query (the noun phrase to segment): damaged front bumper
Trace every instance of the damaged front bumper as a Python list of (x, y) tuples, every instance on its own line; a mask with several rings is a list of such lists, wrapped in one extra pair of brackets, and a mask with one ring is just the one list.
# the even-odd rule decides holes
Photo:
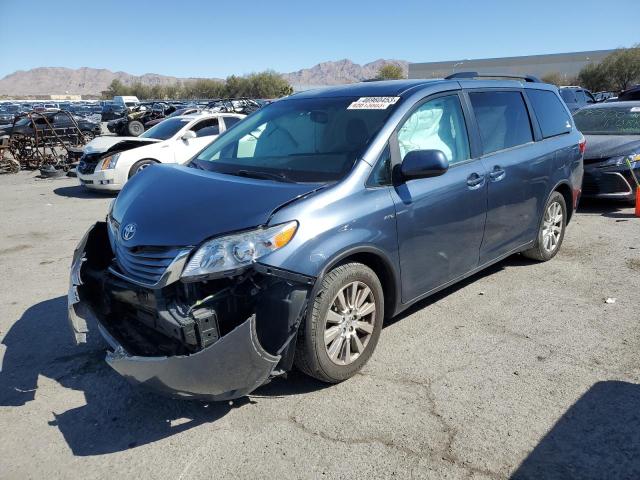
[(171, 283), (163, 282), (157, 289), (136, 284), (117, 271), (117, 262), (109, 245), (106, 223), (98, 222), (87, 232), (74, 253), (68, 296), (68, 310), (70, 325), (77, 343), (85, 342), (89, 328), (95, 325), (110, 346), (106, 359), (107, 363), (129, 381), (175, 397), (209, 400), (227, 400), (247, 395), (274, 376), (291, 368), (295, 348), (296, 332), (306, 310), (307, 300), (315, 279), (257, 264), (248, 270), (229, 278), (184, 284), (175, 274)]

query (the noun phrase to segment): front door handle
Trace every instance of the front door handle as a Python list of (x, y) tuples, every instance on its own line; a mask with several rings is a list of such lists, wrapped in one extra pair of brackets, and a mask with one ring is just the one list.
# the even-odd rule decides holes
[(486, 177), (475, 172), (468, 176), (467, 180), (467, 184), (470, 189), (476, 189), (480, 187), (484, 184), (485, 178)]
[(506, 174), (505, 170), (501, 168), (502, 167), (496, 165), (493, 169), (489, 174), (490, 179), (495, 182), (498, 181), (502, 180), (505, 176)]

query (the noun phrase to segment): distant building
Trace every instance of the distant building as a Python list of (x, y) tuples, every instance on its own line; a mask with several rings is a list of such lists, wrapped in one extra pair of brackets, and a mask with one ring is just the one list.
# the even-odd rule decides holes
[(409, 63), (409, 78), (442, 78), (459, 71), (476, 71), (480, 73), (497, 73), (522, 75), (526, 74), (541, 77), (547, 74), (557, 73), (567, 81), (573, 80), (583, 67), (590, 63), (598, 63), (615, 50), (597, 50), (591, 51), (511, 57), (479, 59), (468, 59), (438, 62), (416, 63)]

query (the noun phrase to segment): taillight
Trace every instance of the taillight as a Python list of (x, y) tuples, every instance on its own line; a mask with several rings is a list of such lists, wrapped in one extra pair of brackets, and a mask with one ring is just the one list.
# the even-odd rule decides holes
[(581, 139), (578, 144), (579, 150), (581, 154), (584, 154), (586, 149), (586, 140), (584, 136), (581, 136)]

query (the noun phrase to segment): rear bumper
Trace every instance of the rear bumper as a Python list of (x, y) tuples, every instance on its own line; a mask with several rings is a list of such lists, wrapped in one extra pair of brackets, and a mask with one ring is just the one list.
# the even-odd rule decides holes
[[(126, 336), (126, 329), (136, 323), (135, 318), (120, 317), (114, 298), (134, 299), (138, 296), (155, 296), (155, 304), (162, 305), (165, 292), (177, 287), (170, 285), (154, 292), (132, 285), (128, 288), (121, 278), (111, 278), (108, 272), (102, 272), (101, 260), (93, 258), (96, 254), (97, 237), (104, 234), (105, 224), (99, 222), (89, 230), (75, 251), (71, 271), (68, 298), (69, 322), (77, 343), (85, 342), (89, 329), (95, 325), (110, 347), (105, 359), (108, 364), (130, 382), (173, 397), (209, 400), (227, 400), (247, 395), (274, 376), (291, 368), (297, 329), (305, 312), (308, 294), (312, 285), (312, 278), (305, 284), (285, 279), (261, 279), (258, 273), (251, 282), (267, 287), (255, 298), (239, 299), (240, 302), (253, 302), (257, 306), (250, 315), (240, 318), (226, 319), (222, 308), (214, 318), (216, 324), (232, 321), (234, 327), (215, 332), (214, 341), (204, 341), (193, 351), (180, 350), (180, 354), (164, 354), (142, 355), (136, 352), (136, 335), (146, 332), (154, 333), (145, 341), (144, 351), (158, 338), (167, 343), (177, 343), (175, 338), (165, 337), (166, 325), (153, 331), (146, 325), (132, 336)], [(202, 339), (201, 324), (188, 315), (178, 316), (175, 309), (170, 312), (178, 321), (175, 332), (181, 328), (194, 338)], [(104, 278), (104, 292), (100, 292), (101, 299), (96, 299), (95, 272)], [(167, 313), (158, 311), (158, 322), (166, 321)]]

